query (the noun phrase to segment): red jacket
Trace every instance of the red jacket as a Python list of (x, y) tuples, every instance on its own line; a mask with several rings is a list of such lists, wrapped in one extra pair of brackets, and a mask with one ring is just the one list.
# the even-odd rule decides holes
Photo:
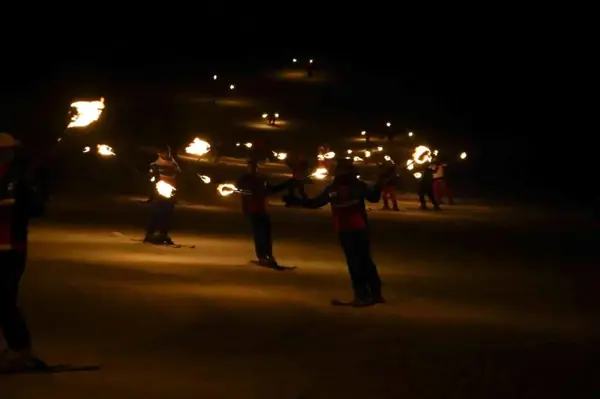
[(331, 204), (332, 214), (335, 228), (337, 232), (362, 230), (367, 228), (368, 223), (365, 206), (365, 200), (372, 202), (378, 202), (380, 198), (380, 189), (377, 185), (373, 188), (368, 187), (365, 183), (359, 180), (353, 175), (345, 175), (336, 177), (333, 183), (324, 190), (320, 195), (313, 199), (303, 200), (303, 206), (310, 208), (319, 208), (327, 204)]
[(269, 184), (265, 177), (257, 172), (256, 174), (248, 173), (239, 178), (236, 186), (242, 193), (242, 209), (244, 214), (267, 213), (268, 196), (284, 189), (288, 184), (288, 180), (278, 185), (273, 185)]

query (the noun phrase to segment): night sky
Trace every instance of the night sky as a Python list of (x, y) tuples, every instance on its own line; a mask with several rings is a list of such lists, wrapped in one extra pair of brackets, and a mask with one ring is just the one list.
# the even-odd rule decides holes
[[(547, 129), (560, 106), (553, 99), (562, 88), (557, 75), (550, 81), (555, 65), (557, 50), (553, 32), (528, 15), (492, 10), (454, 10), (452, 15), (441, 9), (437, 17), (427, 13), (413, 14), (400, 10), (322, 10), (307, 2), (304, 10), (253, 8), (246, 15), (234, 17), (225, 12), (199, 13), (195, 23), (185, 23), (174, 20), (146, 21), (143, 27), (128, 25), (127, 20), (90, 31), (84, 38), (65, 35), (24, 38), (26, 46), (19, 42), (5, 48), (5, 54), (18, 61), (6, 65), (1, 84), (4, 109), (0, 117), (4, 129), (11, 128), (7, 109), (15, 110), (14, 97), (31, 98), (32, 91), (46, 104), (53, 93), (59, 93), (68, 80), (103, 82), (168, 79), (176, 70), (178, 79), (192, 78), (194, 74), (228, 69), (233, 72), (251, 74), (262, 69), (278, 66), (295, 56), (308, 56), (318, 59), (353, 83), (357, 98), (348, 100), (358, 113), (363, 112), (366, 118), (375, 113), (401, 115), (407, 125), (427, 126), (432, 130), (448, 135), (489, 159), (488, 164), (496, 164), (495, 176), (504, 175), (505, 180), (523, 179), (539, 163), (539, 147), (555, 148)], [(512, 162), (505, 162), (510, 148)]]

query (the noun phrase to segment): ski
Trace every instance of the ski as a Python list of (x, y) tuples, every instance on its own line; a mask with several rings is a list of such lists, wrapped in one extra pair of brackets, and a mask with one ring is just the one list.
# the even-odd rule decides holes
[(147, 243), (142, 239), (134, 238), (130, 238), (131, 241), (142, 243), (149, 245), (153, 245), (159, 247), (166, 247), (178, 249), (182, 248), (193, 249), (197, 247), (194, 245), (174, 244), (159, 244)]
[(251, 260), (250, 263), (257, 266), (269, 269), (278, 271), (293, 270), (297, 268), (298, 267), (293, 266), (289, 266), (277, 265), (269, 266), (260, 264), (259, 261), (255, 260)]
[(359, 304), (358, 306), (354, 300), (348, 301), (343, 301), (335, 299), (331, 300), (331, 305), (336, 306), (358, 307), (367, 307), (375, 305), (374, 301), (373, 303), (368, 302), (360, 305)]
[(56, 365), (48, 365), (47, 367), (35, 369), (11, 370), (0, 370), (0, 375), (17, 374), (53, 374), (67, 372), (77, 372), (92, 371), (96, 371), (100, 369), (100, 365), (86, 365), (82, 366), (67, 364), (60, 364)]

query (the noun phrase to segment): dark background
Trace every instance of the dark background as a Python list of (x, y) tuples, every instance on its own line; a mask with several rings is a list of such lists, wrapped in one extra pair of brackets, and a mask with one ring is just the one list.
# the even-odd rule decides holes
[[(93, 27), (63, 26), (82, 33), (37, 35), (34, 40), (20, 35), (3, 50), (6, 58), (14, 61), (3, 64), (0, 130), (16, 132), (43, 149), (64, 123), (64, 108), (74, 97), (97, 96), (113, 92), (120, 96), (181, 89), (204, 90), (202, 80), (216, 71), (245, 79), (285, 66), (292, 57), (311, 57), (319, 60), (319, 67), (330, 71), (340, 81), (328, 96), (326, 113), (333, 119), (338, 115), (350, 115), (367, 127), (392, 118), (396, 127), (422, 132), (435, 142), (468, 150), (473, 181), (489, 195), (556, 202), (574, 201), (573, 188), (581, 185), (581, 163), (564, 166), (564, 158), (572, 156), (559, 123), (573, 106), (566, 95), (575, 75), (566, 69), (565, 38), (557, 27), (542, 18), (533, 18), (523, 10), (517, 13), (506, 10), (453, 10), (453, 14), (404, 13), (397, 10), (322, 10), (311, 4), (297, 4), (298, 10), (282, 10), (259, 7), (234, 12), (197, 10), (198, 19), (178, 20), (185, 10), (159, 21), (149, 18), (131, 26), (127, 18)], [(173, 111), (164, 109), (164, 118), (158, 117), (158, 124), (168, 130)]]

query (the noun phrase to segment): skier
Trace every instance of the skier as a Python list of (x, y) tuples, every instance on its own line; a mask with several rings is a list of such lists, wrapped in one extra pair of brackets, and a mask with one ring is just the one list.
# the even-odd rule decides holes
[(357, 179), (355, 170), (350, 159), (338, 159), (334, 181), (318, 197), (311, 199), (289, 199), (291, 204), (297, 204), (307, 208), (321, 208), (330, 202), (336, 230), (342, 247), (345, 254), (354, 292), (354, 300), (347, 302), (333, 300), (332, 305), (346, 305), (356, 307), (363, 307), (385, 302), (381, 290), (381, 283), (377, 268), (371, 256), (370, 243), (365, 205), (365, 200), (375, 203), (379, 201), (381, 182), (377, 183), (373, 188), (368, 187), (365, 183)]
[(274, 126), (276, 125), (276, 121), (277, 117), (276, 118), (276, 113), (271, 112), (271, 113), (268, 114), (268, 124), (272, 126)]
[(441, 210), (433, 192), (433, 178), (435, 171), (435, 165), (432, 164), (427, 166), (425, 170), (423, 171), (421, 181), (419, 187), (419, 200), (421, 204), (420, 209), (424, 210), (428, 210), (426, 203), (425, 196), (427, 196), (433, 205), (435, 210)]
[(256, 160), (250, 159), (248, 162), (248, 172), (239, 178), (236, 186), (242, 194), (242, 209), (244, 214), (249, 220), (251, 225), (254, 241), (255, 251), (259, 265), (264, 266), (277, 268), (279, 267), (273, 255), (272, 246), (271, 223), (269, 215), (267, 211), (267, 199), (268, 195), (279, 192), (289, 186), (290, 182), (286, 181), (278, 185), (273, 185), (269, 184), (264, 176), (258, 172), (258, 164)]
[(39, 216), (43, 213), (46, 196), (40, 181), (30, 173), (29, 165), (16, 157), (15, 152), (18, 143), (10, 134), (0, 133), (0, 342), (3, 335), (7, 350), (2, 350), (3, 342), (0, 343), (0, 372), (15, 372), (33, 370), (42, 370), (49, 367), (34, 354), (29, 330), (23, 315), (17, 305), (19, 283), (26, 268), (28, 236), (28, 226), (30, 218)]
[(435, 161), (433, 164), (434, 169), (433, 180), (433, 190), (435, 198), (438, 203), (444, 203), (442, 198), (447, 197), (449, 205), (454, 205), (453, 197), (445, 177), (445, 169), (447, 165), (439, 161)]
[(174, 212), (176, 199), (175, 198), (174, 192), (169, 196), (162, 195), (158, 192), (157, 183), (164, 182), (176, 189), (177, 185), (177, 175), (181, 170), (178, 164), (171, 155), (169, 147), (159, 150), (157, 161), (150, 164), (149, 177), (150, 182), (154, 184), (153, 194), (151, 197), (151, 214), (149, 223), (144, 240), (144, 242), (160, 245), (175, 245), (169, 235), (169, 230)]
[(395, 164), (380, 164), (381, 171), (380, 174), (380, 180), (384, 182), (382, 193), (383, 200), (384, 204), (382, 210), (390, 210), (389, 202), (391, 199), (392, 205), (392, 209), (395, 211), (399, 211), (396, 195), (396, 188), (398, 181), (396, 166)]

